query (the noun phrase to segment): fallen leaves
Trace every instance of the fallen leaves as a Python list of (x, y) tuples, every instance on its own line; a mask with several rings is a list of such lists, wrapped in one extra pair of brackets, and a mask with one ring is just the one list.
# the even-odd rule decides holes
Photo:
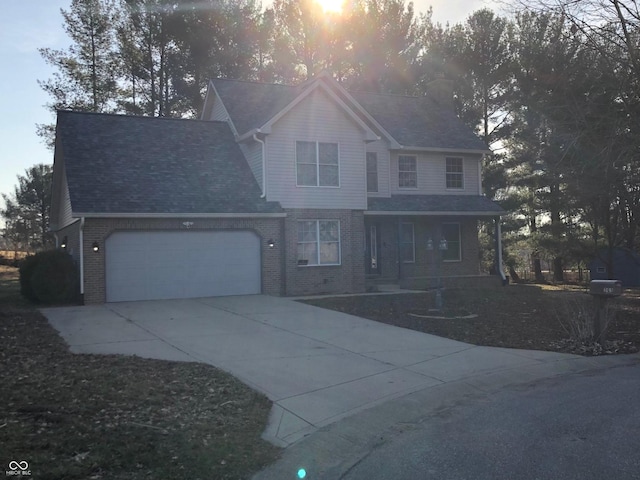
[(269, 401), (224, 372), (203, 364), (161, 361), (114, 355), (73, 355), (41, 315), (32, 310), (2, 310), (0, 314), (0, 397), (0, 442), (4, 451), (29, 459), (30, 464), (39, 466), (37, 478), (94, 479), (183, 478), (187, 472), (194, 478), (244, 478), (275, 459), (279, 450), (260, 439), (272, 405)]

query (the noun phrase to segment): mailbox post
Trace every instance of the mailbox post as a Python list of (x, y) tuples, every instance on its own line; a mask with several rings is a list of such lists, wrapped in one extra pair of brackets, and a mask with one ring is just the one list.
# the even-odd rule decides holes
[(594, 337), (603, 345), (606, 340), (606, 332), (602, 324), (603, 318), (605, 314), (607, 303), (609, 299), (622, 295), (622, 282), (618, 280), (592, 280), (590, 283), (589, 294), (595, 297), (597, 306), (596, 305), (597, 310), (594, 319)]

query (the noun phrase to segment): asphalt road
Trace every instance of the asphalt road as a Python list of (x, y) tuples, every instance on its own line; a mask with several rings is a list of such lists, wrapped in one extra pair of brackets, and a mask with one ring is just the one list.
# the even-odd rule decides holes
[(421, 480), (425, 479), (490, 480), (640, 479), (640, 364), (539, 382), (520, 389), (509, 389), (466, 405), (459, 405), (426, 420), (415, 430), (402, 434), (392, 441), (375, 449), (342, 478), (346, 480)]

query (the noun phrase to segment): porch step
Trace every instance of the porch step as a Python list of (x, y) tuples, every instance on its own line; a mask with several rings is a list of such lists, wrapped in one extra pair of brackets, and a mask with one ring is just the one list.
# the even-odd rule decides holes
[(401, 287), (397, 284), (376, 284), (376, 287), (377, 291), (382, 292), (395, 291), (399, 291)]

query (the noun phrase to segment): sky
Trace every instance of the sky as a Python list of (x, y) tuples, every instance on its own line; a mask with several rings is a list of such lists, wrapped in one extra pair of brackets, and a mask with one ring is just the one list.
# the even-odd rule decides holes
[[(36, 134), (36, 124), (55, 122), (53, 116), (44, 106), (50, 100), (38, 84), (38, 80), (46, 80), (52, 76), (53, 70), (44, 61), (38, 52), (39, 48), (65, 48), (70, 44), (62, 27), (61, 7), (68, 10), (71, 0), (0, 0), (2, 11), (0, 18), (0, 98), (0, 193), (12, 194), (17, 181), (17, 176), (22, 175), (29, 166), (41, 163), (53, 164), (53, 152), (47, 148)], [(426, 12), (429, 6), (433, 6), (434, 20), (443, 24), (463, 22), (473, 11), (491, 5), (492, 0), (414, 0), (415, 12)]]

